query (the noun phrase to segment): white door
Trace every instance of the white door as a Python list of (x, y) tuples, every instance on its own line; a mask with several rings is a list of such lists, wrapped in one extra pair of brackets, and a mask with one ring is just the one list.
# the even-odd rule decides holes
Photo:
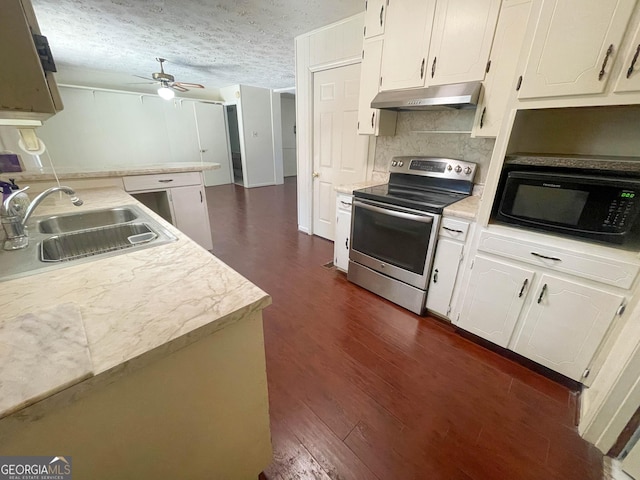
[(424, 86), (427, 70), (427, 59), (435, 8), (436, 0), (392, 0), (387, 7), (384, 42), (381, 71), (381, 80), (380, 89), (384, 91)]
[(503, 347), (507, 347), (534, 276), (534, 271), (483, 257), (478, 255), (474, 260), (472, 274), (458, 324), (459, 327)]
[(197, 102), (194, 102), (194, 112), (196, 119), (198, 137), (201, 160), (205, 162), (220, 163), (220, 169), (204, 171), (204, 181), (206, 186), (220, 185), (232, 183), (231, 156), (227, 126), (225, 118), (225, 107), (221, 105)]
[(431, 311), (448, 317), (450, 304), (461, 258), (464, 244), (447, 238), (440, 238), (437, 245), (429, 287), (427, 294), (426, 308)]
[(366, 177), (366, 169), (368, 138), (357, 134), (360, 69), (359, 63), (320, 72), (314, 73), (314, 97), (313, 210), (313, 233), (330, 240), (334, 240), (335, 214), (335, 195), (334, 186), (342, 184), (351, 184), (364, 181)]
[(521, 330), (515, 338), (514, 351), (570, 378), (580, 381), (594, 354), (601, 342), (623, 300), (623, 297), (598, 289), (547, 275), (543, 275), (531, 294), (536, 296), (527, 313)]
[(605, 88), (613, 63), (620, 54), (618, 50), (636, 0), (550, 0), (544, 2), (518, 98), (529, 98), (592, 94), (602, 93)]
[(429, 67), (427, 85), (440, 85), (483, 80), (496, 26), (501, 0), (437, 0), (435, 16), (428, 61)]
[(175, 226), (186, 235), (207, 250), (212, 250), (212, 240), (205, 195), (203, 186), (194, 186), (177, 187), (169, 189), (173, 208)]

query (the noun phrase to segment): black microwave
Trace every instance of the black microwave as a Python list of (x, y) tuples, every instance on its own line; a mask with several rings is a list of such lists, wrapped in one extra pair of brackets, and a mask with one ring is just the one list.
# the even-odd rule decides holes
[(640, 179), (568, 172), (564, 173), (544, 171), (512, 169), (504, 172), (500, 185), (500, 189), (493, 211), (494, 221), (558, 234), (566, 236), (583, 238), (606, 243), (632, 247), (638, 244), (640, 228)]

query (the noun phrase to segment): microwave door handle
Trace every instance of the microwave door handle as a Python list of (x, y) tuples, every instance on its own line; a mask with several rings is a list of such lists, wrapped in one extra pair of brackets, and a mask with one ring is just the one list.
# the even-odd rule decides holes
[(423, 223), (432, 223), (433, 219), (431, 216), (427, 216), (419, 215), (408, 213), (382, 208), (364, 203), (360, 202), (355, 202), (355, 205), (364, 209), (387, 215), (396, 217), (415, 221)]

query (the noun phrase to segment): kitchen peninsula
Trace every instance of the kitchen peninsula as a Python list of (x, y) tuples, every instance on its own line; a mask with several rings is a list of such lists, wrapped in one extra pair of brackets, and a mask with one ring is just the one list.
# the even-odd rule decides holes
[[(73, 458), (73, 473), (79, 478), (103, 479), (212, 478), (255, 479), (271, 460), (267, 388), (261, 311), (272, 302), (269, 296), (145, 207), (140, 206), (177, 237), (177, 241), (132, 252), (50, 270), (0, 283), (0, 348), (10, 353), (14, 344), (30, 345), (31, 351), (8, 356), (0, 370), (0, 396), (8, 395), (5, 374), (17, 370), (25, 373), (24, 397), (15, 399), (0, 415), (0, 451), (4, 455), (67, 455)], [(93, 210), (136, 203), (132, 197), (117, 187), (77, 191), (85, 205), (75, 208), (66, 199), (51, 195), (36, 211), (37, 216)], [(64, 364), (50, 365), (73, 329), (80, 333)], [(29, 385), (40, 369), (49, 371), (47, 385)], [(20, 365), (11, 364), (11, 358), (23, 359)], [(49, 319), (47, 325), (37, 325), (44, 318)]]

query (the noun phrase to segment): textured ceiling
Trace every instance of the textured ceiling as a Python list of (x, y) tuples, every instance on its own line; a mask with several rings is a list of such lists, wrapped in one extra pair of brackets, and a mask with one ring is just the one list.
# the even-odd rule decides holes
[(126, 83), (141, 81), (131, 75), (147, 76), (159, 70), (155, 57), (166, 57), (165, 71), (175, 76), (176, 81), (198, 83), (217, 88), (237, 84), (253, 85), (268, 88), (286, 88), (294, 86), (294, 37), (362, 11), (365, 3), (360, 0), (81, 0), (32, 0), (41, 30), (48, 38), (56, 62), (62, 71), (69, 66), (71, 70), (107, 71), (104, 83), (119, 89), (139, 89)]

